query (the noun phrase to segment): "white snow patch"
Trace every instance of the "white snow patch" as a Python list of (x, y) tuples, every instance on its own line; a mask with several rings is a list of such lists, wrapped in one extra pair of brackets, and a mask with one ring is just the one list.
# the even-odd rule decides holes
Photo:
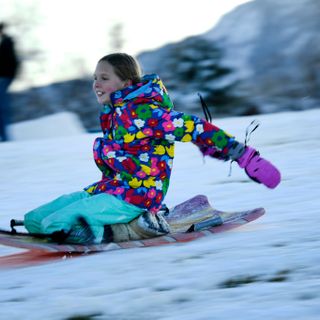
[[(124, 250), (85, 256), (74, 259), (66, 259), (50, 264), (20, 269), (0, 270), (0, 319), (24, 320), (50, 319), (59, 320), (78, 315), (92, 316), (88, 319), (139, 320), (145, 319), (170, 320), (207, 320), (212, 319), (265, 320), (315, 320), (320, 318), (320, 239), (319, 235), (320, 179), (319, 161), (320, 157), (320, 132), (319, 127), (320, 109), (310, 111), (281, 113), (251, 117), (220, 119), (214, 123), (243, 140), (246, 127), (254, 117), (261, 121), (261, 127), (253, 133), (250, 144), (257, 147), (262, 155), (278, 166), (282, 173), (283, 181), (277, 189), (270, 190), (249, 180), (243, 171), (233, 164), (232, 176), (228, 178), (229, 164), (202, 157), (192, 144), (177, 143), (171, 183), (165, 203), (171, 206), (197, 194), (206, 194), (217, 209), (234, 210), (265, 206), (266, 214), (262, 218), (234, 231), (207, 237), (189, 243), (150, 248)], [(75, 191), (98, 179), (100, 175), (92, 160), (91, 149), (95, 134), (83, 134), (65, 138), (24, 142), (0, 143), (0, 227), (6, 227), (11, 218), (22, 218), (25, 212), (61, 194)], [(8, 253), (9, 248), (0, 247), (0, 252)]]
[(9, 128), (10, 139), (15, 140), (26, 140), (43, 139), (61, 137), (69, 136), (74, 135), (78, 135), (85, 132), (85, 130), (78, 116), (71, 112), (60, 112), (54, 114), (35, 119), (17, 123), (10, 125)]

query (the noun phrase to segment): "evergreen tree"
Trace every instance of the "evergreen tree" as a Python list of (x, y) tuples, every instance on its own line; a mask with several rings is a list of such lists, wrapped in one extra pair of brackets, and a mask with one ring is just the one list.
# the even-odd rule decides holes
[(236, 93), (237, 82), (227, 78), (232, 73), (231, 69), (222, 65), (221, 61), (223, 56), (223, 52), (216, 44), (197, 37), (191, 37), (171, 48), (171, 58), (167, 69), (175, 71), (174, 79), (170, 81), (168, 86), (174, 90), (182, 90), (186, 93), (201, 93), (209, 107), (213, 108), (214, 112), (222, 114), (228, 113), (228, 110), (233, 107), (238, 100)]

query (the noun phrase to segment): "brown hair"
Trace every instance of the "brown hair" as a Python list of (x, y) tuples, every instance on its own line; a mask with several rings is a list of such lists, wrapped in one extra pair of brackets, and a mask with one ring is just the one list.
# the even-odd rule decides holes
[(109, 64), (113, 66), (115, 72), (120, 79), (124, 81), (127, 80), (132, 80), (133, 85), (141, 81), (141, 69), (139, 64), (136, 59), (129, 55), (125, 53), (114, 53), (105, 56), (100, 59), (99, 62), (105, 61), (109, 63)]

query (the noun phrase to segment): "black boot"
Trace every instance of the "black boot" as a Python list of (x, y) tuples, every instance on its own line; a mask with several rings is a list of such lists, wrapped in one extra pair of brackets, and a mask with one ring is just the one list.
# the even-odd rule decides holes
[(80, 217), (78, 220), (78, 223), (73, 226), (69, 232), (66, 232), (63, 230), (52, 233), (51, 238), (52, 240), (61, 244), (63, 243), (78, 244), (90, 244), (94, 243), (95, 238), (93, 233), (89, 225), (84, 218)]

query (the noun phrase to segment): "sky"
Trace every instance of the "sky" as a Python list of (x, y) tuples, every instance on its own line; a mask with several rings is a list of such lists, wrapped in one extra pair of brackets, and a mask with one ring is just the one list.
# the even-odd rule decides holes
[[(220, 119), (215, 124), (233, 134), (241, 141), (244, 137), (246, 126), (255, 118), (262, 124), (251, 136), (250, 144), (258, 149), (263, 157), (274, 163), (282, 173), (282, 182), (276, 189), (271, 190), (250, 180), (237, 164), (233, 163), (232, 175), (228, 177), (229, 163), (208, 158), (204, 160), (193, 143), (177, 143), (171, 182), (165, 201), (169, 208), (197, 194), (205, 194), (215, 208), (228, 211), (264, 207), (267, 213), (261, 218), (233, 231), (212, 235), (190, 242), (157, 247), (114, 251), (68, 259), (63, 259), (47, 264), (17, 269), (0, 267), (0, 319), (21, 320), (60, 320), (64, 319), (119, 320), (217, 320), (226, 319), (249, 320), (318, 320), (320, 312), (320, 278), (319, 274), (320, 248), (319, 226), (320, 222), (319, 208), (320, 172), (315, 159), (320, 159), (320, 134), (319, 125), (320, 109), (305, 111)], [(41, 140), (36, 139), (43, 129), (32, 122), (12, 125), (16, 131), (33, 131), (33, 140), (25, 141), (18, 140), (0, 144), (0, 228), (8, 227), (11, 218), (22, 219), (24, 213), (62, 194), (75, 191), (100, 178), (100, 171), (96, 168), (92, 156), (92, 144), (97, 134), (90, 134), (79, 131), (67, 136), (56, 137), (56, 128), (65, 127), (67, 122), (60, 117), (43, 120), (48, 132), (52, 131), (52, 136)], [(19, 251), (14, 248), (0, 246), (0, 257)]]
[[(140, 0), (135, 1), (127, 0), (118, 1), (98, 0), (85, 0), (81, 1), (73, 0), (0, 0), (0, 20), (5, 20), (9, 17), (15, 17), (15, 21), (10, 30), (20, 42), (16, 44), (23, 49), (28, 48), (28, 50), (37, 49), (42, 51), (40, 56), (29, 57), (25, 62), (24, 70), (31, 75), (25, 79), (31, 83), (44, 83), (49, 82), (53, 79), (60, 80), (82, 75), (94, 69), (96, 63), (99, 58), (117, 48), (113, 43), (111, 35), (115, 27), (121, 25), (120, 35), (123, 40), (120, 50), (135, 55), (146, 50), (154, 49), (170, 42), (179, 41), (189, 36), (203, 33), (213, 28), (222, 15), (230, 11), (236, 6), (249, 0), (228, 0), (224, 1), (216, 0), (181, 1), (165, 0), (160, 1)], [(28, 25), (25, 35), (21, 37), (21, 28), (13, 28), (22, 21)]]

